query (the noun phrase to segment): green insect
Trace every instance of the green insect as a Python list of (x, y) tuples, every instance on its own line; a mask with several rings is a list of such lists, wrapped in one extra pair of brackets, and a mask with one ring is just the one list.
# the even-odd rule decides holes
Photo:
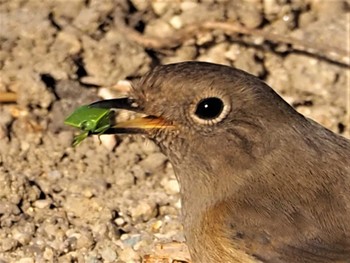
[(80, 129), (84, 132), (74, 137), (73, 146), (77, 145), (85, 139), (91, 134), (96, 134), (100, 135), (102, 134), (111, 127), (111, 118), (114, 112), (109, 109), (97, 108), (92, 107), (85, 105), (76, 109), (70, 116), (65, 119), (64, 124), (75, 127)]

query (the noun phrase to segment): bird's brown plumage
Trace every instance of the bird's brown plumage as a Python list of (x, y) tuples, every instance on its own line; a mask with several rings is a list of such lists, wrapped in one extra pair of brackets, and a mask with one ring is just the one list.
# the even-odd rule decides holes
[[(186, 62), (157, 67), (140, 80), (131, 95), (144, 113), (162, 118), (176, 128), (155, 129), (148, 131), (148, 136), (157, 143), (172, 163), (181, 188), (182, 209), (185, 234), (192, 258), (194, 263), (231, 262), (286, 262), (290, 263), (333, 262), (350, 262), (350, 141), (332, 132), (299, 114), (281, 98), (268, 86), (257, 78), (242, 71), (225, 66), (200, 62)], [(198, 123), (191, 114), (191, 110), (201, 98), (218, 97), (228, 99), (230, 106), (227, 115), (217, 123), (208, 124)]]

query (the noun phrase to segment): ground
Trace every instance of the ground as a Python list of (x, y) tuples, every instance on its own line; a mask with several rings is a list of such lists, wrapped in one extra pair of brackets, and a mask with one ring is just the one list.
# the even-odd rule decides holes
[[(188, 0), (25, 0), (0, 0), (0, 262), (139, 262), (143, 259), (148, 262), (171, 262), (177, 260), (188, 261), (180, 219), (179, 188), (170, 163), (154, 144), (143, 137), (133, 136), (102, 136), (102, 144), (95, 138), (89, 138), (75, 148), (71, 147), (72, 140), (77, 131), (63, 124), (63, 120), (75, 108), (102, 98), (110, 98), (126, 91), (130, 81), (136, 80), (155, 65), (188, 60), (200, 60), (230, 65), (247, 71), (263, 79), (300, 112), (345, 137), (350, 136), (349, 23), (350, 2), (339, 0), (308, 0), (304, 1), (250, 0), (241, 1), (219, 0), (192, 1)], [(129, 114), (122, 113), (117, 118), (129, 118)]]

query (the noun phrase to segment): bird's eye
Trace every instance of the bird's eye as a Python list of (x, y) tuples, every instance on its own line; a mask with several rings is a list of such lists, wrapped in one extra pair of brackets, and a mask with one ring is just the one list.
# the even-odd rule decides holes
[(208, 120), (213, 119), (219, 116), (224, 108), (224, 104), (222, 100), (218, 98), (212, 97), (210, 98), (206, 98), (201, 100), (197, 105), (196, 112), (195, 110), (195, 115), (204, 120)]
[(194, 107), (193, 111), (192, 116), (195, 120), (201, 124), (211, 125), (219, 122), (225, 118), (228, 113), (230, 109), (230, 106), (227, 100), (217, 97), (208, 97), (199, 100)]

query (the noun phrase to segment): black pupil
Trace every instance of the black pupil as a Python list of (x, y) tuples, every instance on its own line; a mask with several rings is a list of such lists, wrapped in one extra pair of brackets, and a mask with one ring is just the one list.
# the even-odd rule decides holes
[(218, 117), (221, 113), (224, 107), (223, 101), (220, 99), (215, 97), (212, 97), (201, 100), (198, 104), (195, 113), (199, 118), (207, 120), (214, 119)]

